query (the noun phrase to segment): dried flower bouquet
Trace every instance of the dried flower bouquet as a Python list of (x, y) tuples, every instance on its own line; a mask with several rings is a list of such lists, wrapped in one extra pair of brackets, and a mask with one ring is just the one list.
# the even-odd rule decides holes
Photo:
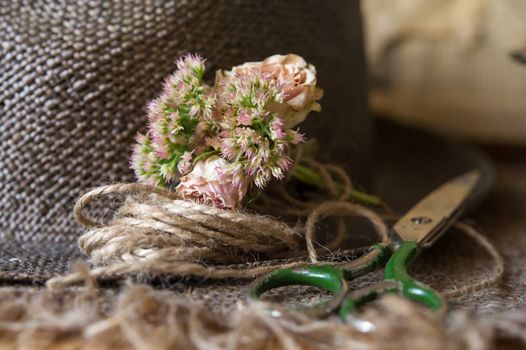
[[(305, 137), (294, 128), (306, 118), (310, 111), (321, 111), (318, 101), (324, 92), (316, 85), (316, 68), (297, 55), (274, 55), (260, 62), (245, 63), (230, 70), (217, 72), (214, 86), (207, 85), (203, 80), (205, 69), (205, 60), (198, 56), (188, 54), (177, 60), (177, 70), (166, 79), (162, 95), (148, 105), (148, 131), (144, 134), (138, 134), (131, 161), (131, 165), (139, 181), (162, 187), (174, 188), (182, 198), (224, 209), (239, 208), (251, 185), (262, 190), (271, 179), (282, 180), (291, 169), (295, 178), (312, 185), (323, 187), (323, 179), (311, 169), (302, 166), (294, 167), (290, 154), (293, 147), (303, 142)], [(377, 198), (355, 191), (355, 199), (371, 204), (377, 204)]]

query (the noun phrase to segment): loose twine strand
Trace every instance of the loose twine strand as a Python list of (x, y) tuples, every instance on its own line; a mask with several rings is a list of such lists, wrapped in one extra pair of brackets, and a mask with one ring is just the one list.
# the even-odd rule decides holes
[(488, 239), (473, 227), (461, 222), (455, 222), (454, 226), (466, 235), (475, 241), (489, 253), (493, 261), (493, 270), (483, 278), (476, 282), (471, 283), (455, 289), (442, 292), (443, 296), (450, 298), (461, 296), (472, 292), (490, 287), (498, 283), (502, 277), (504, 272), (504, 260), (502, 256)]
[[(146, 273), (154, 275), (167, 274), (213, 278), (252, 278), (279, 268), (294, 268), (314, 264), (339, 264), (318, 257), (318, 250), (331, 251), (339, 246), (347, 233), (346, 216), (359, 216), (369, 220), (378, 236), (378, 244), (390, 245), (389, 231), (383, 218), (372, 210), (346, 200), (352, 188), (351, 181), (343, 169), (310, 161), (304, 162), (323, 176), (331, 201), (302, 201), (289, 194), (285, 186), (280, 184), (273, 191), (274, 196), (262, 195), (261, 204), (254, 206), (264, 212), (273, 211), (306, 219), (303, 227), (292, 227), (271, 217), (247, 212), (224, 210), (190, 201), (182, 200), (172, 191), (148, 185), (135, 183), (114, 184), (100, 187), (88, 192), (79, 199), (74, 208), (74, 217), (81, 224), (89, 229), (79, 240), (79, 248), (89, 256), (95, 267), (88, 272), (92, 278), (98, 278), (137, 273)], [(493, 245), (472, 227), (461, 223), (456, 223), (457, 227), (488, 251), (494, 261), (493, 273), (481, 280), (443, 294), (450, 297), (457, 296), (495, 284), (503, 274), (503, 260)], [(106, 196), (115, 194), (128, 195), (109, 225), (101, 223), (85, 215), (83, 211), (87, 205)], [(316, 225), (323, 219), (334, 215), (337, 221), (336, 234), (321, 248), (315, 249)], [(74, 272), (53, 278), (46, 283), (51, 288), (58, 288), (81, 282), (86, 278), (85, 274)], [(362, 248), (346, 252), (354, 254)]]

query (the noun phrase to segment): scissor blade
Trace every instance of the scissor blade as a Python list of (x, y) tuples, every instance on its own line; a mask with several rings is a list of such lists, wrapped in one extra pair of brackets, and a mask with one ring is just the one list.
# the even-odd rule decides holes
[(406, 241), (414, 241), (419, 243), (419, 245), (425, 247), (433, 243), (449, 226), (458, 215), (473, 191), (480, 178), (480, 172), (475, 170), (466, 173), (443, 184), (425, 197), (409, 211), (394, 225), (394, 229), (400, 238)]

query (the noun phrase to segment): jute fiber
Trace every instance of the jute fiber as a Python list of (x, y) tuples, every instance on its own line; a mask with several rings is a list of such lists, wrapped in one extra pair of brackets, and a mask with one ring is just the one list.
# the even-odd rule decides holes
[(385, 296), (377, 304), (360, 315), (362, 321), (374, 323), (374, 329), (367, 333), (360, 332), (334, 319), (326, 320), (309, 320), (298, 314), (286, 314), (281, 318), (274, 318), (269, 315), (263, 303), (240, 308), (223, 315), (214, 314), (200, 304), (183, 300), (169, 292), (138, 285), (125, 288), (120, 294), (108, 289), (102, 290), (91, 287), (78, 287), (57, 292), (15, 287), (0, 289), (0, 335), (3, 348), (36, 349), (72, 348), (79, 349), (252, 349), (285, 349), (289, 350), (308, 349), (452, 349), (484, 350), (496, 348), (513, 340), (515, 345), (526, 344), (526, 321), (523, 313), (516, 311), (503, 311), (487, 316), (475, 316), (464, 310), (453, 311), (444, 319), (423, 308), (394, 296)]

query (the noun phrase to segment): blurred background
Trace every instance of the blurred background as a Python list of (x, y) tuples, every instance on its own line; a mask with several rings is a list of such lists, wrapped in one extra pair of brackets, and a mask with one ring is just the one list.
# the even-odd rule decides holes
[(481, 144), (500, 145), (526, 145), (526, 0), (368, 0), (362, 2), (366, 40), (366, 47), (370, 78), (370, 104), (373, 111), (400, 121), (456, 136)]

